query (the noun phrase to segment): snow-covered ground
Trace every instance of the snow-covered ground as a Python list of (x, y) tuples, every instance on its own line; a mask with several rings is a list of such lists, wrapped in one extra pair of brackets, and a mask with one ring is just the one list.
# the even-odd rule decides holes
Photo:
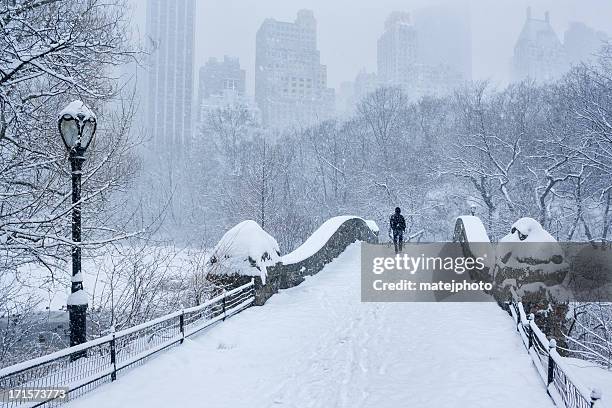
[(612, 398), (612, 370), (608, 370), (588, 361), (574, 358), (564, 358), (567, 367), (571, 372), (572, 376), (580, 381), (584, 386), (588, 386), (587, 388), (597, 387), (602, 393), (602, 397), (601, 401), (606, 407), (610, 406), (609, 402)]
[[(129, 269), (128, 262), (136, 262), (135, 257), (130, 255), (136, 254), (140, 262), (139, 267), (143, 268), (147, 264), (169, 278), (180, 278), (189, 265), (189, 252), (195, 253), (203, 250), (197, 249), (182, 249), (174, 247), (156, 247), (136, 248), (117, 246), (95, 258), (87, 258), (83, 259), (82, 275), (85, 293), (87, 294), (90, 307), (99, 303), (95, 299), (100, 296), (102, 291), (109, 291), (110, 281), (114, 268)], [(0, 276), (0, 287), (4, 285), (18, 285), (21, 289), (21, 297), (26, 298), (29, 294), (37, 297), (40, 301), (37, 308), (42, 311), (46, 310), (55, 311), (65, 310), (68, 296), (70, 295), (71, 265), (67, 264), (64, 270), (55, 270), (51, 280), (50, 272), (42, 266), (37, 264), (25, 264), (20, 267), (16, 274), (7, 272)], [(125, 282), (114, 282), (114, 292), (119, 293), (124, 290)]]
[(71, 408), (204, 406), (217, 408), (300, 407), (434, 407), (553, 407), (509, 317), (494, 303), (360, 303), (360, 244), (353, 244), (335, 261), (297, 287), (282, 291), (273, 297), (262, 307), (254, 307), (171, 350), (162, 353), (144, 366), (122, 374), (115, 383), (106, 385), (71, 403)]

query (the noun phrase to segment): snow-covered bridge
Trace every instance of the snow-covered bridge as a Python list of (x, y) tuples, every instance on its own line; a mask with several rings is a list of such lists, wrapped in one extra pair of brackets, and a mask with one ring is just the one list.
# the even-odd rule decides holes
[(494, 303), (361, 303), (360, 298), (360, 243), (354, 243), (319, 273), (296, 287), (280, 291), (262, 307), (250, 308), (229, 320), (185, 341), (183, 345), (160, 354), (145, 365), (121, 376), (118, 381), (103, 386), (71, 403), (72, 408), (201, 406), (216, 407), (387, 407), (416, 406), (449, 407), (546, 407), (553, 406), (519, 337), (512, 334), (515, 329), (511, 319)]
[[(361, 242), (376, 241), (377, 225), (361, 218), (348, 216), (329, 219), (300, 248), (280, 258), (276, 241), (253, 222), (243, 222), (228, 232), (211, 253), (209, 267), (226, 262), (229, 267), (218, 267), (206, 277), (238, 287), (197, 305), (95, 340), (0, 370), (0, 389), (21, 386), (68, 386), (71, 407), (158, 407), (199, 405), (217, 407), (391, 407), (406, 406), (481, 407), (553, 407), (546, 389), (559, 406), (575, 408), (602, 407), (601, 391), (586, 387), (532, 320), (526, 316), (519, 300), (511, 301), (512, 320), (495, 302), (463, 303), (365, 303), (361, 301)], [(455, 240), (461, 242), (464, 254), (479, 248), (469, 244), (489, 240), (483, 227), (475, 217), (460, 217), (456, 223)], [(26, 402), (8, 401), (11, 407), (31, 406)], [(434, 279), (420, 272), (419, 279)], [(607, 380), (600, 383), (591, 384), (606, 388)]]

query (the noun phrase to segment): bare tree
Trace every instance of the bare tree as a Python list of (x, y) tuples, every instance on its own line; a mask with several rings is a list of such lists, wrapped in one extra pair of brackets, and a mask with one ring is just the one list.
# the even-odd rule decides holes
[(230, 167), (235, 170), (238, 157), (240, 144), (243, 143), (251, 137), (257, 127), (257, 123), (251, 110), (241, 104), (237, 106), (229, 106), (213, 109), (206, 113), (202, 126), (201, 131), (203, 135), (208, 136), (214, 145), (215, 149), (227, 159), (231, 165)]
[(382, 87), (367, 95), (359, 104), (357, 110), (359, 115), (372, 133), (377, 144), (382, 151), (382, 165), (388, 167), (392, 167), (397, 164), (394, 146), (397, 146), (397, 141), (402, 133), (402, 121), (404, 117), (404, 111), (408, 105), (408, 99), (401, 89), (390, 87)]
[[(62, 106), (72, 99), (82, 99), (97, 111), (99, 119), (98, 138), (88, 153), (85, 171), (82, 204), (99, 212), (108, 201), (111, 192), (123, 185), (133, 169), (129, 164), (130, 141), (127, 135), (134, 104), (128, 102), (120, 109), (111, 111), (107, 103), (123, 97), (118, 79), (112, 76), (113, 69), (138, 55), (128, 47), (128, 35), (124, 1), (118, 0), (107, 1), (89, 0), (15, 0), (0, 6), (0, 139), (0, 239), (4, 250), (10, 253), (11, 262), (1, 267), (15, 268), (24, 263), (35, 262), (42, 263), (50, 269), (63, 258), (65, 247), (71, 243), (68, 232), (71, 207), (69, 201), (67, 160), (57, 132), (57, 114)], [(87, 244), (102, 245), (117, 234), (122, 235), (108, 220), (108, 212), (94, 219), (94, 211), (84, 211), (92, 217), (85, 222)]]

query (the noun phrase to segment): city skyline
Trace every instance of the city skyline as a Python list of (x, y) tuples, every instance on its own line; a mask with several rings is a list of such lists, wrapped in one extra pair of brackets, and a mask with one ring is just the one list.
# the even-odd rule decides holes
[[(383, 31), (385, 20), (392, 11), (414, 12), (418, 9), (442, 3), (438, 1), (414, 0), (408, 1), (384, 0), (376, 3), (365, 1), (350, 2), (340, 1), (327, 4), (318, 0), (290, 1), (280, 3), (268, 0), (258, 2), (230, 0), (221, 4), (198, 2), (198, 16), (203, 19), (197, 30), (197, 38), (219, 37), (224, 39), (199, 45), (196, 54), (221, 56), (225, 53), (239, 57), (247, 72), (248, 93), (252, 93), (255, 67), (254, 34), (264, 18), (270, 17), (283, 21), (292, 19), (296, 11), (301, 8), (312, 9), (317, 17), (319, 29), (319, 47), (322, 59), (328, 66), (328, 82), (331, 87), (338, 89), (342, 82), (352, 80), (363, 67), (369, 72), (376, 71), (376, 41)], [(596, 0), (597, 5), (585, 10), (571, 1), (523, 1), (502, 0), (494, 2), (471, 0), (469, 4), (472, 27), (472, 53), (473, 79), (490, 79), (494, 84), (505, 85), (511, 77), (511, 64), (515, 43), (523, 26), (526, 7), (531, 5), (534, 15), (543, 16), (545, 11), (550, 10), (552, 27), (561, 39), (572, 21), (580, 21), (597, 30), (605, 29), (612, 16), (612, 4)], [(231, 7), (234, 11), (231, 18), (223, 23), (218, 22), (225, 16), (230, 16), (228, 11)], [(591, 13), (597, 7), (602, 13)], [(342, 29), (337, 29), (337, 23), (341, 23)]]
[[(222, 3), (196, 0), (195, 54), (195, 72), (211, 57), (222, 58), (227, 55), (240, 58), (241, 65), (246, 71), (247, 94), (253, 95), (255, 86), (255, 35), (262, 22), (268, 17), (281, 21), (291, 21), (300, 8), (312, 9), (317, 17), (319, 29), (318, 42), (322, 60), (328, 67), (328, 85), (338, 90), (342, 82), (352, 81), (363, 68), (368, 72), (376, 72), (376, 43), (384, 28), (384, 22), (392, 11), (405, 11), (413, 13), (418, 9), (448, 3), (436, 0), (382, 0), (376, 4), (366, 1), (348, 2), (343, 0), (329, 4), (320, 0), (287, 1), (276, 5), (273, 0), (251, 1), (228, 0)], [(552, 26), (560, 39), (573, 22), (580, 22), (595, 30), (611, 33), (608, 22), (612, 16), (612, 4), (603, 0), (592, 0), (592, 7), (584, 8), (570, 0), (517, 0), (500, 0), (493, 4), (484, 0), (465, 0), (469, 7), (472, 43), (472, 75), (475, 80), (487, 79), (499, 87), (507, 84), (512, 74), (512, 60), (515, 44), (523, 26), (526, 7), (531, 5), (534, 15), (543, 16), (546, 11), (550, 12)], [(142, 0), (130, 0), (135, 30), (144, 34), (146, 2)], [(333, 23), (334, 19), (355, 24), (344, 24), (342, 30), (336, 30)], [(341, 53), (336, 50), (339, 45), (349, 45)]]

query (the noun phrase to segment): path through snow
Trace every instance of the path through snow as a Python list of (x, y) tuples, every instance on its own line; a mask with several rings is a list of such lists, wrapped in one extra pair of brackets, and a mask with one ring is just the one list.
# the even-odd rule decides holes
[(302, 284), (273, 296), (264, 307), (254, 307), (171, 350), (156, 357), (144, 365), (120, 376), (115, 383), (104, 386), (72, 403), (70, 408), (127, 407), (180, 407), (195, 406), (220, 408), (309, 407), (374, 407), (378, 408), (419, 407), (552, 407), (551, 402), (508, 316), (495, 303), (360, 303), (360, 285), (359, 244), (354, 244), (316, 276), (310, 277)]

